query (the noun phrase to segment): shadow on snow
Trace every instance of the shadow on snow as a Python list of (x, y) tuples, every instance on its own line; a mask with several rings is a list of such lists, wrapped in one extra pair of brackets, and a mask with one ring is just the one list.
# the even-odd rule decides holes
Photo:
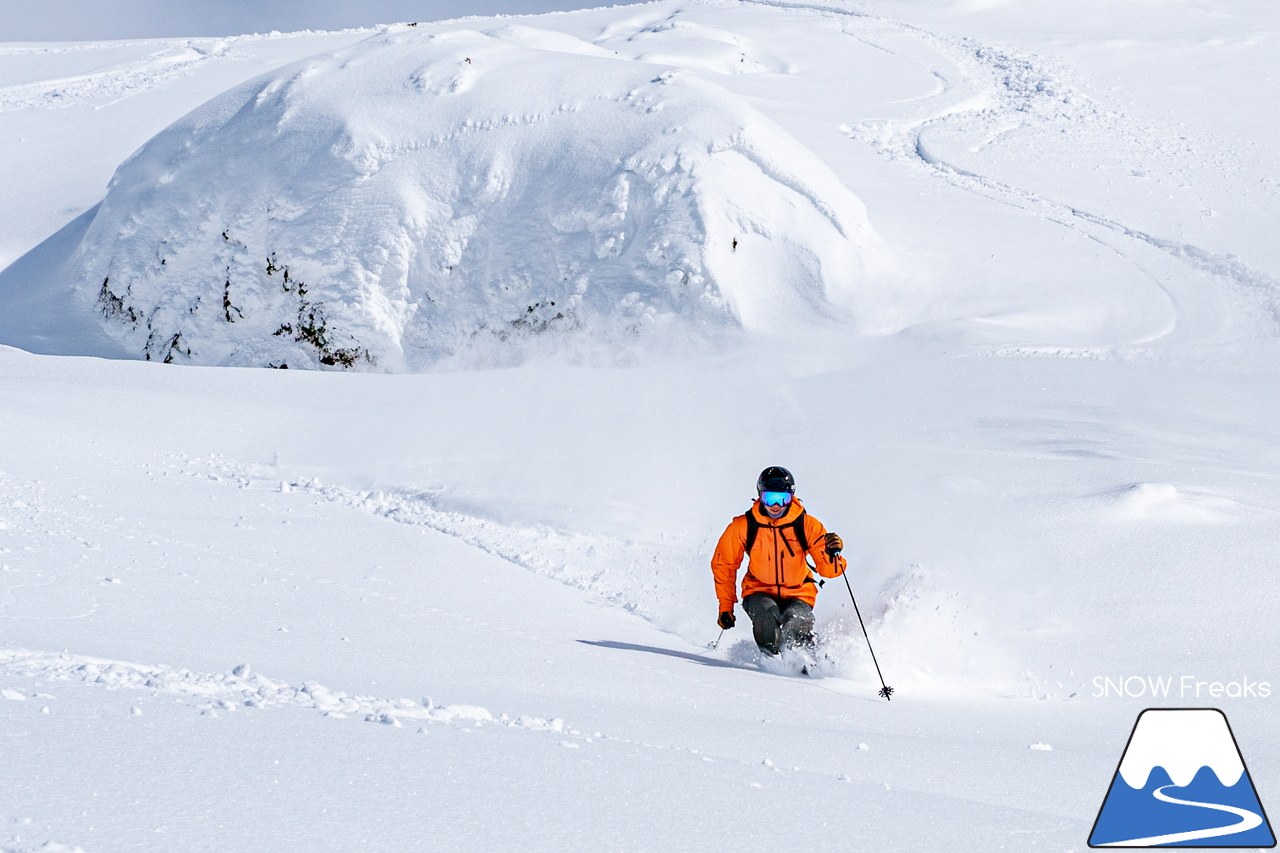
[(643, 652), (682, 659), (712, 667), (737, 669), (753, 672), (759, 672), (758, 667), (730, 662), (693, 653), (637, 644), (604, 640), (593, 641), (585, 640), (577, 640), (582, 644), (611, 649)]

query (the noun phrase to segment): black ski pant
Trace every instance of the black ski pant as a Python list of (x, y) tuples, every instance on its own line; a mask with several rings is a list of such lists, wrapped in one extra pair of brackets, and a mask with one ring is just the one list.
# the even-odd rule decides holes
[(771, 655), (779, 654), (784, 647), (802, 647), (809, 648), (814, 645), (813, 631), (814, 621), (812, 607), (802, 600), (781, 598), (765, 593), (756, 593), (743, 598), (743, 606), (752, 621), (754, 638), (760, 649)]

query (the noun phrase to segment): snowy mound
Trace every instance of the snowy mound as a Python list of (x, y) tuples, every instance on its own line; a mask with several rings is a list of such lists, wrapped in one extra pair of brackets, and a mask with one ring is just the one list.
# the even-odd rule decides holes
[(511, 362), (530, 347), (584, 340), (611, 345), (638, 337), (666, 341), (730, 329), (777, 331), (825, 319), (850, 322), (861, 331), (883, 331), (897, 326), (871, 291), (885, 256), (859, 202), (820, 160), (739, 97), (686, 71), (630, 60), (573, 37), (522, 27), (425, 35), (408, 28), (293, 65), (236, 88), (168, 127), (121, 167), (72, 260), (78, 297), (101, 317), (107, 333), (140, 358), (205, 364), (370, 367), (394, 371), (426, 368), (454, 355), (490, 363)]

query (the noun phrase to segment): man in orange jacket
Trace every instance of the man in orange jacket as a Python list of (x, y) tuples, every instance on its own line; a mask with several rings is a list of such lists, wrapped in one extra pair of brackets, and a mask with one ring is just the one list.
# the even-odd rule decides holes
[(840, 536), (827, 532), (822, 523), (807, 513), (799, 500), (794, 497), (795, 481), (788, 470), (771, 466), (762, 472), (757, 482), (758, 499), (747, 513), (733, 519), (719, 540), (711, 562), (719, 606), (718, 624), (726, 630), (735, 626), (736, 578), (744, 556), (750, 560), (742, 584), (742, 603), (753, 624), (754, 639), (762, 651), (775, 656), (785, 647), (813, 647), (813, 609), (818, 587), (813, 571), (826, 578), (839, 577), (848, 565), (839, 552), (844, 548)]

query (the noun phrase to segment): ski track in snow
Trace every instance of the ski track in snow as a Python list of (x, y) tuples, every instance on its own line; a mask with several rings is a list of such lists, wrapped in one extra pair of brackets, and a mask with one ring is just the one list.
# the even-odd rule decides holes
[[(1038, 132), (1054, 128), (1089, 141), (1100, 138), (1134, 156), (1134, 176), (1146, 176), (1153, 158), (1171, 175), (1185, 177), (1187, 153), (1222, 170), (1238, 158), (1223, 140), (1174, 138), (1090, 99), (1071, 79), (1069, 70), (1033, 53), (984, 44), (972, 39), (946, 36), (912, 25), (847, 8), (772, 0), (745, 0), (762, 6), (809, 11), (857, 21), (844, 29), (847, 34), (875, 48), (925, 65), (943, 89), (923, 102), (944, 104), (938, 112), (904, 120), (868, 121), (839, 128), (849, 137), (867, 144), (890, 161), (907, 164), (960, 189), (1027, 212), (1077, 232), (1103, 245), (1140, 269), (1146, 269), (1127, 249), (1135, 243), (1168, 254), (1196, 271), (1227, 282), (1256, 301), (1273, 327), (1280, 327), (1280, 280), (1256, 269), (1237, 256), (1212, 252), (1192, 244), (1158, 236), (1110, 217), (1059, 202), (1043, 195), (958, 166), (931, 151), (925, 134), (945, 130), (965, 132), (966, 137), (983, 139), (974, 152), (1013, 132), (1030, 128)], [(1105, 359), (1107, 351), (1060, 348), (1000, 348), (986, 354)], [(945, 69), (924, 55), (904, 55), (885, 36), (909, 36), (953, 66)], [(1147, 275), (1176, 303), (1175, 298), (1150, 270)], [(1176, 322), (1150, 341), (1173, 332)]]
[(662, 566), (710, 563), (709, 538), (694, 546), (670, 534), (661, 546), (606, 536), (556, 530), (545, 525), (513, 525), (463, 513), (438, 509), (434, 504), (435, 495), (429, 491), (363, 491), (320, 483), (318, 478), (284, 478), (269, 466), (245, 465), (226, 458), (216, 457), (207, 460), (207, 470), (186, 469), (190, 476), (222, 478), (242, 488), (302, 491), (324, 500), (349, 506), (399, 523), (426, 527), (454, 538), (498, 558), (587, 593), (603, 601), (670, 629), (662, 603), (673, 600), (689, 600), (692, 595), (680, 571), (661, 571)]
[[(215, 40), (191, 40), (179, 43), (157, 42), (157, 51), (142, 59), (81, 75), (57, 79), (0, 87), (0, 113), (20, 110), (65, 108), (93, 102), (95, 110), (156, 87), (178, 76), (189, 74), (205, 63), (227, 57), (238, 38), (225, 38)], [(40, 51), (59, 52), (58, 48), (47, 48)]]
[[(523, 569), (585, 593), (605, 605), (629, 612), (697, 647), (707, 639), (699, 621), (689, 622), (683, 604), (698, 598), (693, 585), (703, 581), (712, 541), (708, 538), (695, 545), (669, 532), (661, 543), (624, 540), (598, 534), (560, 531), (543, 525), (506, 524), (484, 517), (437, 509), (431, 491), (373, 492), (323, 484), (316, 478), (283, 475), (273, 467), (212, 455), (205, 458), (171, 454), (165, 472), (230, 488), (266, 491), (293, 491), (402, 524), (433, 530)], [(865, 603), (868, 629), (888, 649), (922, 629), (941, 633), (948, 647), (967, 654), (973, 629), (946, 592), (932, 587), (924, 571), (917, 566), (893, 578), (874, 602)], [(30, 540), (56, 564), (77, 565), (104, 546), (85, 537), (76, 515), (79, 506), (47, 496), (39, 485), (0, 474), (0, 528), (39, 534)], [(58, 575), (27, 568), (21, 554), (0, 549), (0, 607), (21, 606), (25, 615), (8, 618), (71, 619), (89, 616), (100, 608), (92, 587), (80, 590), (76, 608), (64, 597), (56, 603), (39, 596), (43, 587), (58, 588)], [(816, 672), (835, 690), (854, 689), (844, 682), (868, 687), (876, 677), (853, 611), (842, 609), (819, 621), (825, 655)], [(121, 529), (107, 523), (99, 533), (109, 537), (119, 533), (135, 544), (167, 549), (183, 545), (159, 532)], [(762, 670), (753, 642), (724, 643), (716, 658), (753, 671)], [(1020, 674), (1017, 682), (998, 686), (1003, 695), (1056, 696), (1053, 686), (1024, 684)], [(97, 581), (98, 588), (120, 583), (121, 569)], [(798, 665), (782, 667), (792, 676), (800, 670)], [(927, 673), (920, 677), (933, 684), (938, 678)]]
[[(672, 604), (697, 600), (693, 584), (702, 581), (713, 543), (708, 537), (696, 545), (669, 532), (662, 543), (622, 540), (598, 534), (562, 531), (543, 525), (506, 524), (487, 518), (436, 508), (432, 491), (369, 491), (322, 484), (318, 478), (284, 477), (275, 468), (212, 455), (206, 459), (184, 458), (175, 473), (246, 489), (297, 491), (399, 523), (429, 528), (507, 562), (590, 595), (602, 603), (632, 613), (696, 646), (702, 644), (705, 631), (684, 621), (684, 610)], [(1070, 699), (1077, 695), (1071, 684), (981, 664), (988, 654), (977, 650), (985, 640), (977, 640), (980, 625), (967, 615), (955, 592), (937, 587), (924, 567), (915, 564), (891, 578), (875, 599), (864, 603), (864, 619), (877, 647), (901, 661), (913, 658), (911, 637), (926, 636), (935, 650), (928, 658), (938, 666), (915, 669), (898, 665), (897, 681), (930, 690), (963, 691), (966, 677), (1006, 698)], [(824, 650), (814, 673), (836, 692), (873, 687), (877, 678), (860, 626), (851, 608), (843, 608), (818, 621), (817, 629)], [(717, 659), (752, 670), (774, 671), (761, 662), (754, 643), (748, 640), (726, 641)], [(775, 674), (797, 675), (801, 664), (787, 660)], [(682, 568), (697, 565), (693, 573)]]
[[(465, 704), (435, 705), (431, 700), (391, 699), (332, 691), (314, 680), (295, 686), (252, 673), (247, 665), (240, 665), (228, 673), (202, 673), (162, 666), (137, 664), (82, 656), (0, 648), (0, 676), (11, 686), (14, 679), (36, 679), (42, 682), (76, 682), (113, 689), (147, 690), (154, 695), (170, 695), (211, 717), (243, 708), (268, 709), (291, 707), (315, 710), (332, 717), (362, 716), (365, 721), (401, 727), (403, 722), (416, 722), (475, 725), (490, 722), (521, 729), (559, 733), (570, 732), (561, 718), (549, 720), (525, 715), (513, 718), (505, 714), (496, 717), (483, 707)], [(29, 698), (26, 692), (7, 686), (0, 696), (9, 701), (24, 701)], [(56, 698), (46, 693), (30, 692), (30, 699)]]
[[(1191, 244), (1164, 238), (1104, 216), (1061, 203), (1034, 192), (959, 167), (932, 153), (924, 136), (928, 131), (976, 121), (990, 135), (984, 144), (1034, 121), (1100, 130), (1107, 139), (1119, 138), (1130, 146), (1159, 135), (1105, 109), (1062, 80), (1064, 72), (1029, 54), (1013, 53), (969, 41), (928, 34), (927, 39), (969, 76), (964, 84), (977, 84), (980, 94), (965, 102), (969, 106), (912, 122), (866, 123), (842, 128), (850, 137), (867, 142), (888, 159), (911, 163), (956, 187), (1030, 213), (1083, 234), (1141, 268), (1141, 263), (1109, 237), (1119, 236), (1165, 253), (1198, 271), (1225, 280), (1258, 298), (1273, 324), (1280, 325), (1280, 282), (1232, 255), (1219, 255)], [(1168, 293), (1153, 273), (1150, 278)], [(1166, 151), (1145, 151), (1146, 157)], [(935, 68), (934, 73), (947, 84), (947, 80)]]

